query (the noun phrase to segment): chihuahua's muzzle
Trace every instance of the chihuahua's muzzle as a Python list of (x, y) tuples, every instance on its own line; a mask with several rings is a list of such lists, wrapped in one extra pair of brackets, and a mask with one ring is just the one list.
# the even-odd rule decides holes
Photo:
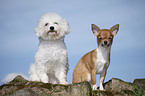
[(101, 44), (101, 46), (104, 46), (105, 48), (105, 46), (109, 47), (111, 44), (107, 41), (103, 41)]

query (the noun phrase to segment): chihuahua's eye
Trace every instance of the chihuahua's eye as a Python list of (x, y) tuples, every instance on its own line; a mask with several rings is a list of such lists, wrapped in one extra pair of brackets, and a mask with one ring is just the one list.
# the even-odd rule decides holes
[(111, 38), (113, 37), (109, 37), (109, 40), (113, 39)]
[(53, 23), (58, 25), (58, 23), (56, 22)]
[(99, 40), (102, 40), (101, 36), (100, 38), (99, 36)]
[(49, 24), (47, 23), (44, 25), (47, 26)]

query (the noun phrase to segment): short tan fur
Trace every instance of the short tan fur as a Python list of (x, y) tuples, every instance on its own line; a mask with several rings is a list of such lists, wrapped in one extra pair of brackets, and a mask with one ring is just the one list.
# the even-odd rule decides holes
[(104, 90), (103, 85), (104, 80), (107, 72), (107, 68), (109, 67), (110, 63), (110, 53), (111, 47), (113, 40), (113, 38), (117, 33), (119, 29), (119, 24), (114, 25), (114, 26), (109, 29), (101, 29), (100, 31), (100, 28), (94, 24), (92, 24), (92, 30), (94, 35), (97, 36), (97, 40), (98, 48), (86, 54), (80, 59), (73, 72), (73, 78), (72, 82), (75, 83), (84, 82), (82, 81), (87, 81), (92, 82), (93, 86), (93, 90), (97, 90), (96, 79), (96, 74), (100, 74), (100, 90)]

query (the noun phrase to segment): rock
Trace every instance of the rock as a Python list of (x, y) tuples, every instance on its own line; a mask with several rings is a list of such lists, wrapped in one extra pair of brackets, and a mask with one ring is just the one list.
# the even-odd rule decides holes
[(13, 79), (13, 80), (8, 83), (11, 84), (20, 85), (24, 85), (29, 81), (25, 79), (21, 76), (19, 74), (18, 76)]
[(133, 84), (139, 86), (145, 93), (145, 79), (135, 79), (133, 82)]
[(115, 96), (111, 91), (107, 91), (95, 90), (97, 91), (93, 91), (93, 95), (91, 96)]
[(133, 95), (138, 96), (142, 96), (144, 93), (142, 89), (132, 83), (128, 82), (126, 82), (122, 80), (115, 78), (113, 78), (104, 84), (105, 88), (105, 90), (111, 91), (114, 95), (112, 96), (123, 96), (121, 95), (128, 96), (133, 96), (131, 95), (135, 96)]
[(144, 88), (145, 86), (144, 79), (136, 79), (133, 83), (127, 82), (125, 82), (119, 79), (115, 78), (113, 78), (104, 84), (104, 86), (105, 90), (103, 91), (98, 90), (94, 91), (92, 91), (91, 87), (89, 82), (84, 82), (68, 85), (55, 84), (55, 85), (49, 83), (35, 82), (30, 81), (26, 80), (22, 77), (20, 76), (15, 77), (12, 81), (7, 84), (0, 86), (0, 96), (145, 96), (145, 94), (142, 88)]
[(18, 76), (8, 84), (3, 84), (5, 85), (0, 86), (0, 96), (90, 96), (92, 94), (91, 87), (89, 83), (90, 82), (83, 82), (76, 84), (66, 85), (68, 86), (64, 85), (56, 84), (54, 85), (49, 83), (35, 82), (28, 81), (23, 78), (24, 77)]
[(112, 91), (111, 90), (113, 91), (120, 92), (123, 90), (129, 90), (134, 91), (134, 88), (132, 83), (122, 81), (122, 80), (115, 78), (113, 78), (105, 84), (105, 89), (108, 90)]

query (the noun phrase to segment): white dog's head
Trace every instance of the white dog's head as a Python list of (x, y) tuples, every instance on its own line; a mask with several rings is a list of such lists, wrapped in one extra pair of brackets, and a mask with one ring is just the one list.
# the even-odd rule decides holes
[(66, 20), (57, 14), (55, 13), (50, 12), (48, 13), (47, 13), (42, 16), (41, 17), (39, 20), (37, 27), (35, 29), (36, 35), (41, 38), (45, 40), (54, 40), (62, 38), (66, 35), (64, 34), (68, 34), (70, 32), (70, 28), (69, 25)]

